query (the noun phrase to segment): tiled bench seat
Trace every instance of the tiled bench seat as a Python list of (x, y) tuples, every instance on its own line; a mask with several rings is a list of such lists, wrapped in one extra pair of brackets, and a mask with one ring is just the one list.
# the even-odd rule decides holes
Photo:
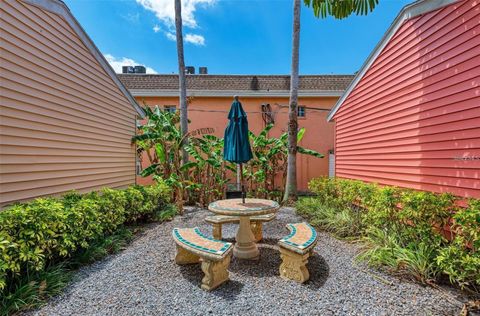
[(287, 228), (291, 231), (289, 235), (281, 239), (278, 243), (280, 250), (282, 261), (280, 268), (280, 276), (285, 279), (293, 280), (302, 283), (306, 282), (309, 278), (309, 273), (306, 266), (309, 257), (313, 252), (313, 250), (317, 242), (318, 237), (317, 233), (313, 227), (307, 223), (299, 223), (295, 224), (287, 224)]
[(203, 235), (198, 228), (174, 228), (173, 233), (173, 238), (177, 246), (177, 253), (175, 258), (175, 262), (180, 265), (187, 264), (201, 263), (201, 268), (205, 275), (202, 281), (201, 288), (208, 291), (212, 290), (229, 280), (229, 274), (227, 270), (231, 259), (232, 244)]
[[(206, 222), (213, 225), (213, 235), (215, 239), (222, 239), (222, 225), (229, 223), (239, 223), (239, 217), (235, 216), (217, 215), (207, 216), (205, 219)], [(276, 217), (276, 213), (270, 214), (254, 216), (250, 218), (250, 226), (255, 238), (255, 242), (258, 242), (263, 239), (263, 223), (272, 221)]]

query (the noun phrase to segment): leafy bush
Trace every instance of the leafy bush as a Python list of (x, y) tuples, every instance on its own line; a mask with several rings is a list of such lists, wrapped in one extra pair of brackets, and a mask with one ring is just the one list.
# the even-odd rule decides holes
[(44, 270), (49, 263), (61, 261), (83, 249), (87, 249), (92, 241), (98, 240), (117, 231), (125, 223), (145, 219), (159, 218), (158, 213), (163, 210), (168, 210), (171, 217), (172, 211), (167, 206), (170, 195), (169, 188), (161, 181), (158, 185), (143, 188), (135, 186), (124, 190), (103, 189), (99, 194), (95, 192), (83, 195), (73, 192), (66, 194), (62, 199), (52, 198), (40, 198), (28, 203), (18, 204), (0, 212), (0, 290), (7, 292), (12, 290), (12, 286), (20, 276)]
[(308, 217), (312, 225), (316, 226), (335, 235), (340, 238), (355, 237), (359, 236), (362, 224), (359, 215), (359, 211), (354, 208), (350, 208), (346, 207), (338, 209), (330, 205), (323, 204), (314, 198), (302, 198), (296, 204), (298, 214)]
[(454, 225), (452, 225), (452, 229), (455, 233), (455, 237), (449, 245), (441, 250), (436, 259), (437, 263), (444, 273), (448, 275), (451, 282), (457, 282), (463, 286), (471, 286), (476, 288), (480, 293), (480, 200), (470, 200), (468, 208), (458, 210), (453, 217), (454, 221)]
[(386, 267), (392, 271), (407, 274), (422, 282), (436, 281), (441, 274), (447, 275), (452, 283), (479, 291), (480, 282), (480, 199), (470, 199), (466, 208), (458, 206), (457, 198), (449, 194), (439, 194), (365, 183), (360, 181), (344, 179), (318, 178), (311, 181), (308, 186), (317, 197), (300, 200), (297, 204), (297, 212), (306, 217), (315, 225), (340, 237), (360, 238), (365, 244), (365, 251), (358, 257), (374, 266)]

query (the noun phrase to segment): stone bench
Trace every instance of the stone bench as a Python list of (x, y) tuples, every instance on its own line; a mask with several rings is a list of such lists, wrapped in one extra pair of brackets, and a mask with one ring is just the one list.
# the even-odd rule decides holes
[(298, 223), (296, 224), (287, 224), (287, 228), (291, 231), (289, 235), (281, 239), (278, 243), (282, 260), (280, 267), (280, 276), (285, 279), (289, 279), (301, 283), (306, 282), (309, 278), (309, 272), (306, 266), (309, 256), (313, 254), (313, 250), (317, 242), (318, 237), (317, 233), (313, 227), (307, 223)]
[(178, 265), (201, 263), (201, 268), (205, 275), (202, 280), (201, 288), (208, 291), (215, 289), (223, 283), (229, 280), (229, 274), (227, 270), (231, 259), (232, 244), (211, 238), (202, 234), (198, 228), (174, 228), (173, 233), (173, 238), (177, 246), (177, 251), (175, 261)]
[[(217, 215), (213, 215), (205, 217), (205, 221), (213, 225), (213, 235), (215, 239), (222, 240), (222, 225), (229, 223), (239, 223), (239, 217), (235, 216)], [(263, 223), (272, 221), (276, 216), (275, 212), (274, 214), (270, 214), (254, 216), (250, 218), (250, 226), (256, 242), (258, 242), (263, 239)]]

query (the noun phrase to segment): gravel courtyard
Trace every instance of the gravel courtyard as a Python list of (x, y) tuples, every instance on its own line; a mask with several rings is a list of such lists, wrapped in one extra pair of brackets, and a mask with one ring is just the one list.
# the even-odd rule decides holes
[[(463, 303), (446, 292), (408, 282), (373, 271), (354, 263), (356, 246), (335, 239), (321, 232), (314, 256), (309, 259), (310, 280), (302, 285), (282, 280), (279, 276), (280, 257), (275, 242), (287, 233), (285, 223), (302, 221), (291, 208), (282, 208), (276, 220), (264, 225), (264, 242), (259, 245), (261, 257), (258, 262), (241, 261), (233, 258), (229, 268), (231, 280), (213, 292), (205, 292), (199, 288), (202, 275), (200, 265), (180, 266), (174, 264), (175, 246), (171, 236), (172, 227), (198, 227), (206, 233), (211, 233), (211, 227), (202, 221), (208, 212), (204, 210), (189, 210), (182, 216), (176, 217), (173, 221), (151, 226), (124, 251), (105, 260), (84, 268), (77, 273), (75, 280), (62, 295), (50, 301), (48, 305), (30, 314), (39, 315), (202, 315), (208, 314), (221, 315), (261, 314), (274, 315), (454, 315), (459, 313)], [(236, 231), (236, 225), (225, 225), (223, 231), (226, 238), (232, 242)]]

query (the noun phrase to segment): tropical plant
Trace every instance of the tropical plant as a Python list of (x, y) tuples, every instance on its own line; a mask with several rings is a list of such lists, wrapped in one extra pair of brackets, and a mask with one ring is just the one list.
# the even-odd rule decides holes
[(215, 200), (222, 199), (225, 190), (225, 186), (228, 181), (227, 170), (235, 172), (235, 166), (230, 162), (223, 160), (223, 138), (219, 138), (213, 135), (204, 135), (200, 138), (191, 137), (189, 145), (186, 148), (188, 152), (194, 161), (189, 162), (190, 174), (191, 181), (195, 184), (191, 186), (191, 198), (203, 206)]
[[(273, 124), (268, 124), (257, 136), (250, 131), (249, 135), (252, 146), (252, 151), (255, 157), (247, 164), (246, 173), (247, 180), (250, 180), (250, 187), (255, 188), (257, 196), (267, 198), (276, 199), (281, 198), (282, 192), (279, 188), (285, 188), (285, 180), (288, 151), (288, 134), (284, 133), (277, 138), (268, 136), (269, 131), (273, 128)], [(323, 155), (315, 151), (298, 146), (297, 147), (298, 152), (319, 158), (323, 158)], [(303, 127), (297, 134), (297, 142), (301, 141), (306, 131)], [(278, 174), (282, 174), (281, 185), (276, 184), (276, 180)]]
[[(159, 107), (151, 108), (145, 107), (147, 122), (139, 128), (139, 134), (132, 139), (137, 143), (138, 153), (146, 156), (151, 164), (142, 171), (141, 176), (149, 176), (153, 175), (154, 179), (161, 179), (171, 186), (174, 192), (174, 199), (180, 209), (186, 201), (205, 205), (214, 200), (223, 198), (225, 188), (230, 176), (236, 172), (235, 165), (223, 160), (223, 139), (209, 134), (212, 131), (201, 129), (190, 132), (190, 143), (184, 148), (189, 152), (190, 159), (188, 163), (181, 165), (182, 136), (179, 127), (179, 118), (177, 114), (161, 111)], [(250, 132), (249, 136), (252, 146), (253, 158), (244, 169), (244, 176), (250, 184), (254, 196), (279, 199), (282, 193), (280, 189), (284, 187), (284, 181), (279, 186), (276, 181), (277, 175), (285, 176), (287, 154), (287, 133), (283, 134), (278, 138), (268, 136), (268, 132), (272, 129), (273, 125), (268, 125), (257, 135)], [(299, 147), (298, 152), (320, 158), (324, 156), (315, 151)], [(301, 129), (297, 136), (298, 142), (302, 139), (306, 129)], [(188, 194), (189, 200), (185, 199)]]
[[(291, 67), (290, 90), (288, 130), (288, 158), (285, 191), (283, 199), (284, 202), (297, 199), (296, 155), (298, 150), (297, 147), (297, 139), (296, 135), (298, 131), (297, 109), (298, 103), (299, 73), (299, 57), (300, 35), (300, 27), (301, 5), (300, 0), (293, 0), (293, 22), (292, 45), (292, 62)], [(337, 19), (344, 19), (352, 14), (361, 15), (365, 15), (372, 11), (378, 3), (379, 0), (347, 0), (343, 1), (333, 0), (304, 0), (304, 4), (309, 7), (311, 6), (316, 17), (324, 18), (331, 16)]]
[(145, 177), (153, 175), (156, 179), (162, 179), (174, 189), (173, 198), (181, 212), (185, 199), (185, 191), (191, 183), (189, 182), (187, 177), (184, 172), (190, 167), (188, 164), (182, 165), (182, 146), (184, 137), (181, 133), (178, 126), (179, 120), (178, 114), (162, 110), (157, 106), (152, 109), (146, 105), (144, 109), (147, 119), (146, 123), (138, 127), (140, 133), (131, 139), (137, 144), (137, 150), (139, 155), (145, 154), (149, 161), (149, 166), (142, 171), (141, 175)]

